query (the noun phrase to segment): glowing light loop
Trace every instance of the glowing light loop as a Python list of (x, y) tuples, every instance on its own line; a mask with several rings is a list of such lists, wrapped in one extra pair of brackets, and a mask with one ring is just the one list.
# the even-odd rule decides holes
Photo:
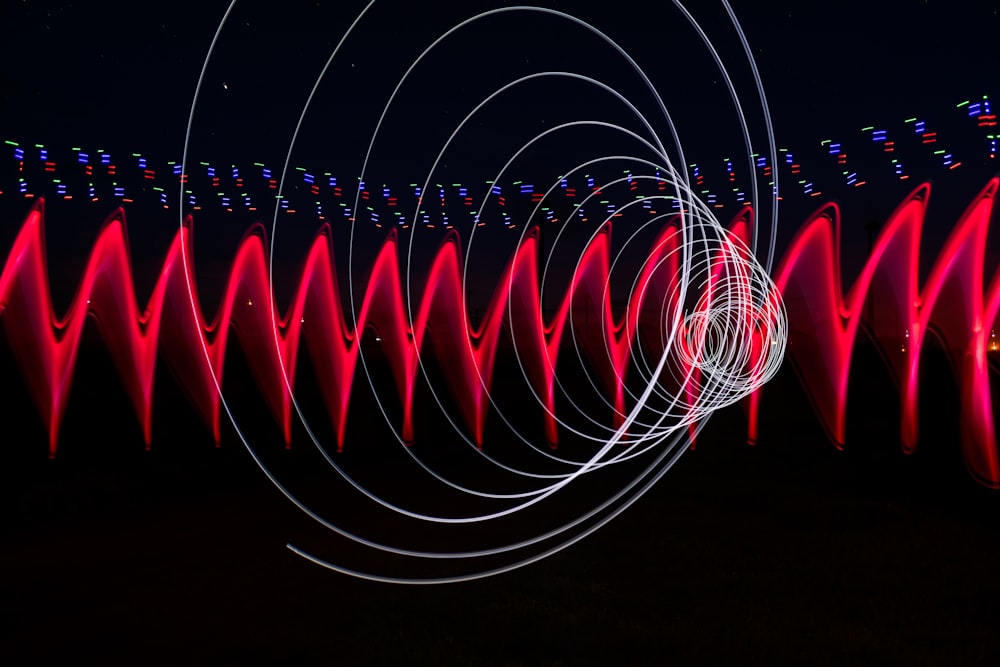
[[(347, 272), (350, 309), (325, 323), (340, 351), (329, 357), (344, 363), (335, 374), (340, 399), (334, 407), (342, 439), (348, 387), (358, 359), (379, 404), (405, 453), (431, 478), (453, 492), (492, 503), (491, 509), (449, 517), (408, 508), (359, 483), (332, 456), (307, 421), (293, 382), (303, 298), (281, 319), (273, 290), (279, 205), (275, 204), (268, 261), (271, 330), (285, 416), (293, 409), (330, 468), (377, 507), (399, 517), (442, 525), (466, 525), (507, 518), (538, 505), (589, 473), (648, 456), (653, 459), (604, 500), (594, 498), (591, 509), (533, 536), (497, 546), (445, 552), (392, 546), (355, 534), (309, 508), (268, 469), (239, 425), (214, 377), (221, 402), (247, 448), (266, 475), (293, 503), (327, 528), (359, 544), (390, 554), (438, 560), (508, 555), (510, 562), (442, 577), (362, 573), (292, 549), (329, 568), (379, 580), (416, 583), (469, 579), (518, 567), (565, 547), (612, 519), (666, 472), (712, 412), (751, 394), (774, 375), (782, 357), (787, 329), (780, 297), (756, 255), (757, 224), (743, 225), (746, 238), (723, 227), (693, 191), (686, 177), (680, 134), (651, 80), (620, 45), (592, 25), (572, 15), (541, 7), (503, 7), (475, 14), (444, 31), (404, 71), (376, 123), (358, 179), (365, 181), (370, 157), (394, 99), (427, 54), (444, 46), (450, 36), (488, 18), (530, 13), (558, 20), (598, 37), (645, 85), (672, 137), (666, 146), (635, 104), (609, 86), (586, 75), (563, 71), (537, 72), (499, 86), (466, 115), (446, 141), (424, 180), (424, 192), (432, 185), (439, 161), (464, 125), (495, 98), (531, 80), (555, 76), (596, 87), (618, 99), (642, 125), (646, 138), (618, 124), (583, 120), (551, 128), (530, 137), (506, 159), (493, 182), (500, 182), (522, 152), (558, 133), (589, 127), (613, 131), (636, 144), (647, 157), (624, 153), (564, 166), (559, 176), (604, 162), (624, 162), (649, 169), (634, 179), (666, 181), (672, 194), (641, 198), (607, 213), (578, 257), (567, 294), (547, 321), (540, 303), (553, 257), (561, 252), (562, 230), (545, 258), (541, 277), (535, 271), (544, 249), (536, 232), (523, 223), (521, 240), (486, 315), (477, 327), (470, 324), (466, 291), (476, 227), (470, 229), (464, 254), (459, 251), (457, 237), (446, 241), (431, 266), (419, 304), (413, 299), (419, 282), (412, 273), (419, 208), (414, 211), (403, 277), (399, 278), (394, 235), (377, 258), (361, 300), (355, 287), (355, 230), (352, 225)], [(505, 492), (487, 491), (435, 468), (413, 446), (412, 403), (418, 377), (430, 379), (423, 340), (431, 326), (452, 355), (444, 369), (450, 392), (427, 383), (436, 404), (472, 453), (517, 484)], [(616, 320), (611, 310), (612, 270), (629, 271), (629, 263), (610, 256), (611, 223), (644, 201), (659, 201), (678, 212), (659, 218), (665, 230), (641, 272), (627, 281), (634, 287), (623, 317)], [(538, 445), (536, 437), (520, 432), (491, 391), (498, 342), (502, 331), (509, 333), (520, 373), (546, 417), (546, 445), (553, 446), (562, 430), (594, 445), (577, 456)], [(360, 338), (368, 321), (388, 323), (384, 349), (391, 363), (405, 414), (397, 431), (393, 410), (382, 401)], [(614, 412), (611, 426), (591, 416), (556, 371), (561, 350), (571, 344), (579, 361), (590, 360), (585, 379)], [(488, 406), (543, 466), (508, 463), (483, 449), (484, 421)], [(338, 53), (375, 3), (371, 1), (356, 17), (331, 53), (305, 101), (290, 141), (276, 200), (281, 200), (293, 153), (312, 100)], [(716, 49), (692, 15), (677, 1), (676, 7), (700, 37), (726, 83), (745, 144), (748, 165), (754, 152), (742, 103)], [(659, 342), (651, 347), (638, 342), (639, 304), (658, 296)], [(599, 329), (583, 327), (577, 319), (581, 301), (600, 309)], [(587, 428), (555, 414), (556, 396), (564, 396)], [(764, 262), (771, 266), (778, 194), (775, 185), (771, 198), (771, 245)], [(192, 104), (183, 156), (186, 160), (204, 68)], [(199, 316), (192, 280), (186, 264), (184, 273), (195, 316)], [(205, 60), (207, 65), (235, 1), (222, 19)], [(730, 9), (726, 8), (752, 66), (749, 48)], [(635, 244), (646, 222), (624, 238), (624, 245)], [(762, 87), (754, 69), (756, 94), (767, 114)], [(608, 179), (594, 190), (621, 186), (622, 179)], [(457, 415), (452, 415), (444, 394), (457, 398)], [(630, 363), (640, 375), (641, 383), (628, 382)], [(478, 207), (484, 211), (494, 194), (487, 190)], [(212, 351), (203, 344), (205, 358), (211, 367)], [(774, 144), (769, 120), (766, 128), (772, 153)], [(358, 211), (361, 192), (356, 192), (353, 210)]]

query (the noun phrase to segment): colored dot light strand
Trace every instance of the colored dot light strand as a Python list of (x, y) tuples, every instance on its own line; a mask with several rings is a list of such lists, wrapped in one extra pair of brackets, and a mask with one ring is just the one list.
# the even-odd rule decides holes
[[(666, 182), (666, 194), (637, 198), (621, 206), (597, 199), (605, 208), (587, 249), (594, 248), (612, 220), (636, 209), (664, 223), (667, 214), (644, 207), (648, 200), (677, 211), (675, 232), (664, 243), (661, 261), (647, 271), (670, 269), (666, 279), (670, 288), (660, 307), (663, 352), (638, 364), (649, 371), (628, 410), (616, 403), (616, 428), (586, 435), (597, 445), (585, 459), (570, 460), (547, 453), (547, 459), (570, 467), (555, 476), (487, 460), (488, 464), (537, 485), (527, 492), (491, 493), (435, 468), (407, 443), (406, 431), (395, 431), (402, 448), (430, 477), (462, 495), (502, 502), (501, 507), (468, 516), (432, 514), (395, 502), (357, 481), (330, 456), (307, 421), (292, 386), (284, 354), (277, 355), (285, 385), (299, 419), (332, 470), (377, 507), (400, 519), (454, 527), (507, 519), (549, 500), (585, 475), (644, 455), (654, 460), (602, 503), (595, 498), (592, 509), (551, 529), (503, 545), (446, 552), (405, 548), (380, 542), (349, 531), (310, 508), (268, 470), (232, 414), (219, 384), (216, 388), (238, 434), (264, 473), (290, 501), (331, 532), (362, 546), (399, 557), (463, 563), (471, 559), (504, 557), (506, 563), (439, 577), (403, 576), (349, 568), (290, 545), (291, 550), (329, 569), (364, 578), (401, 583), (437, 583), (472, 579), (514, 569), (558, 551), (600, 527), (633, 502), (678, 459), (690, 428), (699, 428), (713, 411), (742, 398), (773, 376), (781, 360), (786, 332), (780, 298), (756, 254), (757, 225), (749, 246), (725, 229), (692, 190), (686, 174), (674, 167), (673, 152), (684, 165), (680, 140), (663, 100), (638, 64), (615, 41), (590, 24), (569, 14), (541, 7), (501, 7), (476, 14), (442, 32), (405, 70), (375, 123), (350, 210), (359, 211), (368, 190), (364, 188), (368, 162), (398, 91), (429, 52), (447, 47), (447, 37), (489, 17), (529, 13), (560, 21), (567, 28), (584, 29), (605, 42), (609, 55), (642, 79), (670, 131), (670, 152), (636, 105), (609, 85), (578, 73), (542, 70), (500, 85), (471, 109), (448, 138), (420, 186), (413, 186), (418, 202), (409, 220), (414, 232), (425, 219), (423, 205), (427, 196), (447, 197), (433, 176), (442, 156), (463, 125), (498, 96), (534, 78), (564, 78), (611, 93), (635, 118), (639, 131), (603, 121), (575, 120), (530, 136), (502, 164), (472, 214), (477, 222), (491, 199), (504, 196), (495, 190), (520, 154), (553, 135), (581, 129), (619, 132), (623, 147), (634, 147), (653, 159), (628, 154), (604, 155), (571, 166), (555, 178), (539, 200), (531, 184), (518, 183), (518, 194), (530, 196), (536, 207), (527, 221), (539, 215), (548, 194), (569, 189), (569, 176), (600, 163), (630, 162), (649, 171), (597, 182), (570, 217), (614, 185), (630, 187), (633, 181)], [(458, 239), (446, 244), (429, 271), (420, 304), (411, 299), (416, 281), (410, 271), (415, 234), (410, 234), (402, 285), (390, 278), (386, 287), (406, 309), (395, 313), (397, 331), (408, 331), (413, 342), (399, 348), (411, 372), (419, 368), (429, 380), (420, 344), (432, 321), (437, 332), (463, 332), (445, 343), (482, 390), (465, 395), (463, 400), (487, 401), (503, 414), (489, 390), (490, 369), (500, 326), (509, 321), (517, 364), (528, 383), (541, 370), (556, 383), (555, 358), (576, 290), (599, 280), (597, 290), (606, 297), (611, 288), (611, 270), (588, 270), (601, 255), (579, 254), (569, 292), (553, 322), (544, 323), (538, 293), (544, 293), (549, 259), (558, 251), (559, 236), (553, 244), (540, 279), (519, 267), (537, 265), (537, 248), (524, 221), (520, 249), (504, 278), (506, 296), (496, 300), (485, 323), (474, 329), (459, 309), (433, 310), (438, 294), (447, 294), (449, 303), (466, 304), (467, 262), (459, 272)], [(271, 238), (276, 239), (285, 184), (298, 179), (290, 160), (314, 94), (338, 52), (375, 2), (361, 10), (330, 55), (301, 110), (278, 181)], [(353, 280), (365, 269), (354, 266), (354, 227), (352, 223), (348, 266), (349, 330), (359, 331), (372, 303), (354, 298)], [(735, 88), (708, 37), (679, 1), (675, 7), (700, 36), (728, 85), (749, 152), (750, 139)], [(615, 343), (604, 350), (623, 385), (622, 352), (643, 355), (628, 335), (609, 337), (607, 329), (603, 340)], [(461, 436), (461, 416), (452, 417), (433, 382), (427, 382), (436, 403)], [(363, 348), (357, 355), (384, 415), (391, 413), (375, 388)], [(533, 397), (562, 428), (574, 427), (555, 415), (550, 395)], [(534, 322), (526, 328), (540, 337), (528, 345), (513, 323), (527, 319)], [(275, 349), (282, 347), (273, 292), (270, 307)], [(221, 21), (205, 61), (206, 67), (235, 1)], [(204, 68), (192, 104), (187, 136), (195, 119)], [(766, 263), (770, 267), (777, 210), (775, 205)], [(579, 353), (585, 343), (569, 324), (570, 341)], [(750, 50), (731, 10), (725, 5), (751, 62)], [(470, 257), (477, 224), (467, 238), (466, 258)], [(476, 442), (467, 439), (470, 451), (486, 456)], [(766, 105), (758, 77), (755, 86), (766, 115)], [(193, 305), (196, 301), (189, 271), (185, 271)], [(662, 379), (679, 368), (674, 385)], [(602, 325), (621, 331), (623, 325), (602, 320)], [(187, 139), (180, 173), (186, 173)], [(517, 437), (531, 445), (533, 437), (517, 433)], [(777, 345), (752, 344), (763, 337)], [(769, 148), (773, 151), (773, 135), (768, 121)]]
[[(220, 165), (199, 160), (184, 174), (178, 161), (160, 162), (139, 152), (112, 157), (111, 152), (74, 147), (67, 151), (40, 144), (5, 140), (14, 168), (0, 171), (0, 194), (101, 203), (156, 206), (169, 211), (177, 208), (176, 184), (185, 184), (180, 208), (189, 212), (216, 211), (261, 215), (276, 201), (283, 215), (309, 214), (319, 222), (363, 220), (383, 229), (394, 225), (404, 230), (414, 223), (409, 212), (416, 207), (422, 212), (415, 221), (427, 228), (451, 229), (463, 219), (486, 225), (486, 220), (476, 218), (473, 194), (484, 184), (435, 183), (424, 189), (419, 183), (367, 183), (358, 179), (343, 179), (328, 171), (297, 166), (285, 194), (278, 196), (277, 170), (258, 161), (249, 165)], [(904, 120), (898, 130), (872, 125), (861, 128), (862, 137), (880, 149), (893, 176), (902, 182), (911, 179), (915, 141), (922, 152), (932, 156), (937, 167), (953, 171), (964, 164), (952, 148), (939, 148), (938, 135), (917, 115)], [(732, 158), (710, 164), (690, 162), (688, 177), (697, 187), (698, 196), (716, 209), (753, 204), (734, 170)], [(782, 196), (822, 197), (815, 178), (804, 176), (799, 152), (781, 147), (773, 165), (765, 155), (753, 154), (754, 167), (770, 187), (774, 168), (781, 170), (783, 181), (795, 185), (783, 191)], [(998, 134), (988, 95), (974, 101), (965, 99), (955, 107), (983, 130), (978, 151), (963, 146), (967, 160), (977, 156), (993, 162), (997, 155)], [(504, 183), (485, 182), (497, 198), (494, 218), (510, 229), (518, 229), (509, 208), (537, 203), (542, 193), (531, 183), (511, 179)], [(598, 189), (592, 176), (579, 173), (572, 181), (566, 177), (542, 211), (547, 221), (560, 222), (583, 194)], [(817, 144), (840, 169), (845, 187), (856, 188), (868, 184), (878, 167), (869, 161), (861, 168), (850, 165), (845, 143), (826, 138)], [(706, 185), (706, 173), (711, 174), (708, 184), (725, 180), (728, 186), (715, 191)], [(357, 191), (361, 206), (353, 208), (349, 200)], [(902, 154), (900, 142), (907, 136), (913, 137)], [(681, 205), (675, 200), (669, 204), (676, 211)], [(657, 180), (662, 192), (665, 179)], [(815, 165), (820, 156), (810, 156)]]

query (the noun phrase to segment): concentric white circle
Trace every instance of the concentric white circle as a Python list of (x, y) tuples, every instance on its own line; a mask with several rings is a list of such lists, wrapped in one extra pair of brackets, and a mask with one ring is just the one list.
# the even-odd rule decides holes
[[(222, 403), (244, 445), (265, 474), (292, 503), (332, 533), (331, 539), (368, 553), (353, 564), (290, 545), (289, 549), (331, 570), (374, 580), (402, 583), (442, 583), (480, 578), (533, 563), (583, 538), (618, 515), (667, 472), (712, 413), (749, 395), (774, 375), (783, 356), (787, 329), (781, 298), (770, 278), (777, 210), (777, 182), (760, 198), (755, 180), (753, 202), (771, 201), (770, 247), (759, 252), (756, 224), (745, 241), (721, 224), (689, 183), (679, 131), (652, 81), (622, 46), (595, 26), (568, 13), (545, 7), (515, 6), (476, 12), (431, 36), (397, 82), (372, 126), (368, 150), (356, 176), (363, 183), (368, 176), (371, 156), (384, 135), (400, 92), (426, 76), (421, 63), (443, 51), (455, 59), (473, 55), (449, 52), (454, 38), (487, 22), (529, 16), (602, 44), (618, 74), (642, 82), (644, 100), (631, 99), (612, 84), (585, 73), (546, 68), (504, 78), (503, 63), (491, 62), (490, 74), (500, 79), (492, 92), (470, 103), (435, 156), (429, 156), (421, 191), (430, 190), (446, 155), (497, 101), (544, 82), (568, 84), (613, 101), (633, 124), (591, 117), (584, 106), (576, 119), (544, 126), (494, 157), (493, 185), (513, 180), (529, 155), (580, 137), (613, 137), (620, 151), (567, 161), (556, 155), (551, 180), (531, 212), (517, 222), (521, 237), (510, 248), (512, 259), (482, 322), (473, 325), (469, 316), (469, 284), (475, 253), (494, 242), (478, 229), (478, 221), (497, 205), (494, 186), (487, 184), (476, 206), (475, 224), (449, 240), (462, 264), (442, 271), (441, 285), (416, 272), (421, 209), (414, 209), (403, 249), (402, 302), (413, 367), (397, 373), (418, 373), (437, 410), (487, 477), (442, 467), (405, 437), (396, 408), (382, 400), (361, 340), (368, 268), (355, 263), (355, 241), (363, 235), (356, 220), (351, 225), (346, 272), (352, 345), (380, 409), (420, 483), (432, 482), (448, 500), (448, 512), (423, 510), (423, 497), (392, 498), (363, 484), (346, 470), (309, 424), (285, 367), (283, 373), (297, 414), (323, 461), (381, 520), (416, 528), (430, 544), (400, 538), (394, 543), (348, 527), (350, 521), (315, 510), (268, 469), (222, 395)], [(604, 175), (544, 241), (535, 222), (564, 180), (592, 173)], [(679, 1), (676, 13), (700, 39), (726, 88), (749, 164), (756, 151), (736, 86), (704, 29)], [(359, 13), (339, 40), (306, 97), (290, 139), (277, 195), (283, 194), (304, 121), (333, 62), (375, 5), (374, 0)], [(500, 331), (507, 337), (524, 389), (514, 402), (496, 393), (492, 380)], [(754, 104), (762, 110), (770, 153), (775, 153), (764, 93), (745, 38), (729, 5), (722, 3), (753, 71)], [(467, 430), (470, 409), (486, 415), (507, 435), (503, 447), (486, 446)], [(547, 418), (546, 430), (571, 437), (574, 446), (557, 448), (518, 427), (524, 410)], [(431, 324), (461, 339), (445, 359), (428, 359), (423, 341)], [(202, 78), (235, 0), (220, 23), (195, 90), (183, 157), (186, 162)], [(454, 287), (447, 276), (457, 276), (456, 302), (433, 311), (434, 290)], [(455, 377), (461, 371), (475, 374), (470, 396), (455, 396)], [(272, 322), (278, 359), (284, 364), (272, 274)], [(602, 197), (616, 191), (629, 199), (622, 205), (603, 203)], [(643, 262), (634, 260), (636, 248), (656, 237)], [(624, 285), (629, 297), (616, 315), (612, 304)], [(441, 365), (450, 383), (439, 384), (434, 369)], [(565, 290), (556, 275), (572, 266)], [(275, 240), (279, 217), (276, 203), (271, 230)], [(546, 308), (542, 300), (553, 293), (560, 296)], [(355, 193), (354, 211), (362, 204), (360, 187)], [(193, 276), (186, 274), (194, 308)]]

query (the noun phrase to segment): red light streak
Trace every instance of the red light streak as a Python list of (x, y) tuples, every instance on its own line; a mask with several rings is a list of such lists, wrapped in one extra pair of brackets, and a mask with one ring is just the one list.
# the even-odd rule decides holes
[[(341, 446), (359, 351), (356, 331), (350, 328), (339, 297), (328, 237), (320, 233), (310, 248), (292, 304), (283, 318), (268, 314), (269, 290), (265, 243), (260, 233), (248, 233), (236, 252), (218, 313), (208, 323), (198, 303), (191, 309), (183, 267), (193, 274), (192, 260), (182, 252), (191, 227), (183, 226), (171, 243), (150, 300), (142, 311), (136, 302), (122, 211), (109, 218), (93, 246), (76, 298), (61, 318), (52, 309), (42, 231), (44, 204), (41, 200), (27, 216), (0, 275), (0, 306), (12, 348), (49, 433), (50, 456), (56, 454), (59, 429), (69, 396), (82, 330), (88, 314), (95, 317), (140, 422), (148, 447), (151, 436), (155, 358), (159, 352), (178, 370), (181, 383), (219, 441), (220, 399), (215, 383), (221, 384), (229, 332), (237, 330), (260, 389), (289, 442), (293, 415), (291, 398), (281, 373), (283, 361), (293, 387), (300, 342), (304, 337), (316, 366), (326, 407)], [(546, 431), (551, 444), (558, 440), (555, 416), (555, 364), (570, 314), (583, 301), (602, 315), (605, 340), (588, 344), (618, 411), (624, 411), (624, 389), (618, 379), (625, 376), (639, 306), (647, 299), (663, 304), (667, 282), (653, 280), (661, 271), (647, 270), (623, 320), (614, 322), (606, 286), (609, 269), (609, 227), (592, 241), (553, 321), (542, 323), (539, 299), (535, 235), (529, 235), (517, 250), (500, 282), (480, 327), (473, 329), (459, 304), (463, 304), (457, 235), (450, 233), (434, 259), (422, 301), (412, 326), (406, 319), (395, 232), (391, 231), (374, 263), (358, 316), (357, 331), (373, 323), (381, 333), (382, 347), (390, 361), (403, 405), (403, 438), (413, 439), (412, 401), (424, 335), (430, 326), (440, 333), (442, 343), (454, 351), (444, 369), (464, 419), (477, 442), (481, 444), (497, 345), (509, 303), (517, 325), (512, 331), (527, 360), (527, 370), (547, 410)], [(669, 227), (652, 258), (662, 267), (673, 266), (661, 253), (676, 246), (676, 227)], [(278, 322), (277, 349), (271, 321)]]
[[(837, 446), (845, 444), (848, 377), (853, 347), (862, 321), (867, 319), (864, 307), (867, 299), (878, 298), (879, 315), (867, 324), (887, 353), (886, 360), (900, 390), (902, 448), (912, 453), (918, 442), (919, 359), (929, 330), (942, 339), (959, 381), (961, 396), (961, 443), (966, 464), (973, 477), (989, 487), (1000, 488), (995, 429), (986, 356), (988, 336), (1000, 310), (1000, 269), (984, 293), (983, 283), (987, 230), (999, 181), (995, 177), (971, 203), (940, 252), (922, 289), (918, 288), (920, 238), (931, 186), (923, 184), (902, 202), (886, 223), (864, 268), (845, 297), (841, 286), (839, 209), (831, 203), (817, 211), (800, 230), (777, 267), (775, 282), (786, 302), (790, 321), (789, 352), (795, 359), (820, 420)], [(759, 397), (751, 396), (751, 441), (754, 437)], [(902, 330), (891, 330), (897, 320)], [(903, 337), (909, 344), (899, 345)]]
[[(413, 438), (413, 397), (425, 331), (431, 326), (451, 353), (443, 371), (467, 429), (481, 445), (500, 330), (508, 325), (522, 353), (528, 377), (544, 406), (546, 434), (552, 445), (559, 441), (555, 409), (555, 369), (565, 330), (583, 311), (600, 313), (600, 327), (578, 338), (620, 420), (626, 405), (624, 383), (636, 339), (655, 352), (660, 321), (643, 324), (642, 305), (668, 302), (676, 269), (677, 227), (669, 223), (652, 247), (623, 314), (615, 319), (606, 290), (609, 272), (610, 227), (598, 234), (587, 248), (551, 321), (543, 321), (539, 302), (537, 236), (530, 233), (514, 252), (478, 327), (471, 326), (461, 292), (459, 237), (452, 231), (437, 251), (412, 323), (406, 318), (395, 231), (390, 233), (374, 261), (353, 329), (340, 301), (328, 235), (319, 233), (310, 247), (292, 301), (284, 315), (270, 313), (266, 242), (258, 228), (246, 235), (235, 254), (219, 309), (210, 322), (188, 294), (183, 268), (193, 273), (192, 259), (182, 252), (192, 228), (183, 226), (172, 241), (146, 308), (137, 305), (122, 211), (109, 218), (95, 242), (74, 300), (61, 318), (52, 309), (42, 231), (44, 203), (40, 200), (26, 217), (0, 275), (0, 310), (14, 354), (48, 431), (50, 455), (56, 454), (59, 430), (69, 397), (83, 326), (88, 314), (95, 317), (149, 445), (152, 431), (152, 401), (156, 355), (161, 353), (178, 372), (178, 380), (219, 441), (220, 435), (220, 386), (229, 332), (237, 330), (262, 394), (290, 443), (293, 408), (280, 367), (287, 367), (292, 387), (301, 341), (305, 342), (317, 371), (323, 401), (342, 447), (359, 351), (358, 329), (376, 326), (403, 404), (401, 435)], [(968, 207), (939, 253), (921, 288), (919, 281), (920, 241), (931, 186), (922, 184), (890, 215), (862, 271), (846, 294), (841, 287), (840, 216), (836, 204), (825, 205), (806, 221), (777, 265), (774, 281), (786, 304), (790, 326), (789, 349), (821, 423), (837, 446), (845, 445), (848, 378), (853, 348), (862, 322), (885, 351), (885, 360), (900, 389), (902, 448), (911, 453), (918, 444), (920, 359), (929, 331), (941, 338), (956, 373), (961, 394), (961, 446), (970, 474), (983, 484), (1000, 489), (1000, 471), (987, 355), (1000, 311), (1000, 268), (984, 287), (987, 231), (1000, 178), (991, 180)], [(750, 238), (751, 213), (748, 207), (729, 225), (734, 236)], [(756, 441), (760, 391), (749, 397), (748, 437)], [(865, 310), (868, 299), (878, 299), (878, 309)], [(278, 322), (277, 347), (271, 321)]]

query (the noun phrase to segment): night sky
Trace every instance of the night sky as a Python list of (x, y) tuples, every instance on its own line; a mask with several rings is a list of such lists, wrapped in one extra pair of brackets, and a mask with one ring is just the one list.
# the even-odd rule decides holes
[[(995, 4), (898, 0), (874, 3), (735, 2), (733, 6), (757, 61), (774, 124), (777, 145), (794, 151), (825, 200), (843, 204), (849, 275), (867, 246), (866, 223), (883, 220), (919, 180), (932, 180), (935, 184), (927, 237), (939, 243), (961, 210), (997, 169), (985, 156), (982, 137), (954, 106), (993, 93), (1000, 57), (994, 45), (1000, 21)], [(5, 37), (0, 44), (0, 122), (6, 139), (52, 146), (99, 146), (120, 153), (138, 152), (163, 160), (180, 160), (191, 103), (205, 56), (228, 2), (147, 4), (125, 9), (71, 2), (11, 2), (0, 8)], [(670, 136), (647, 90), (617, 54), (583, 30), (548, 17), (520, 13), (487, 19), (451, 38), (416, 69), (388, 114), (365, 175), (372, 181), (403, 183), (422, 181), (444, 140), (471, 106), (512, 78), (545, 69), (581, 72), (616, 87), (652, 119), (661, 138)], [(301, 108), (330, 53), (363, 3), (239, 3), (234, 6), (206, 71), (192, 125), (188, 160), (225, 164), (283, 164)], [(484, 2), (431, 10), (377, 2), (329, 68), (313, 99), (291, 158), (348, 179), (357, 177), (376, 119), (396, 82), (423, 47), (472, 11), (510, 4)], [(596, 25), (632, 55), (664, 98), (685, 150), (685, 161), (716, 165), (718, 173), (707, 177), (709, 186), (725, 186), (721, 157), (747, 161), (733, 106), (711, 57), (672, 3), (613, 4), (589, 1), (550, 3)], [(497, 99), (468, 126), (438, 167), (434, 179), (475, 185), (489, 179), (524, 136), (566, 120), (601, 119), (641, 129), (616, 101), (589, 88), (547, 79)], [(755, 150), (764, 151), (766, 136), (749, 69), (721, 3), (699, 3), (691, 10), (729, 69), (746, 112)], [(953, 174), (932, 161), (930, 151), (902, 147), (898, 154), (912, 172), (909, 182), (896, 180), (885, 156), (863, 144), (862, 126), (885, 126), (898, 133), (905, 118), (925, 118), (964, 167)], [(624, 150), (617, 137), (560, 139), (513, 165), (508, 177), (549, 181), (575, 159)], [(784, 181), (779, 247), (822, 201), (794, 196), (797, 184)], [(845, 142), (852, 167), (871, 183), (862, 189), (845, 188), (839, 169), (818, 147), (823, 139)], [(148, 253), (158, 256), (175, 226), (170, 219), (149, 237)], [(141, 255), (143, 239), (132, 233)]]
[[(793, 146), (871, 123), (888, 122), (908, 115), (941, 113), (962, 100), (990, 92), (1000, 59), (994, 45), (1000, 22), (995, 4), (900, 0), (875, 3), (736, 2), (733, 6), (756, 56), (781, 145)], [(5, 35), (0, 50), (0, 105), (5, 133), (51, 144), (84, 141), (115, 143), (148, 153), (179, 153), (198, 72), (227, 2), (149, 3), (125, 9), (87, 3), (21, 1), (5, 3), (0, 13)], [(240, 1), (229, 19), (207, 77), (195, 132), (226, 134), (212, 150), (261, 159), (283, 149), (313, 77), (361, 3), (294, 3), (296, 7)], [(356, 163), (357, 122), (369, 118), (416, 49), (455, 21), (458, 11), (405, 9), (378, 2), (330, 75), (328, 103), (317, 110), (330, 143), (321, 147), (332, 163)], [(448, 60), (423, 79), (435, 87), (412, 102), (422, 124), (432, 124), (439, 112), (447, 115), (451, 89), (473, 87), (472, 79), (508, 68), (516, 74), (521, 53), (532, 69), (547, 57), (620, 82), (625, 76), (611, 64), (608, 52), (589, 62), (578, 33), (535, 18), (489, 22), (489, 39), (457, 40)], [(620, 42), (646, 70), (679, 117), (712, 93), (712, 85), (697, 80), (711, 74), (703, 51), (695, 58), (675, 45), (689, 46), (690, 32), (670, 3), (555, 2), (550, 5), (589, 20)], [(721, 4), (699, 3), (695, 13), (740, 80), (746, 81)], [(680, 128), (687, 138), (702, 135), (690, 126)], [(576, 49), (569, 60), (559, 55)]]
[[(835, 200), (843, 206), (846, 275), (858, 270), (868, 246), (867, 224), (881, 223), (920, 180), (935, 184), (926, 233), (929, 246), (941, 243), (966, 205), (997, 171), (985, 148), (985, 132), (956, 109), (958, 102), (994, 94), (1000, 55), (995, 47), (1000, 21), (995, 4), (897, 0), (874, 3), (737, 2), (732, 5), (756, 59), (773, 120), (777, 147), (791, 149), (822, 198), (801, 197), (802, 187), (785, 176), (778, 232), (779, 251), (818, 204)], [(124, 9), (65, 2), (6, 2), (0, 12), (6, 35), (0, 46), (0, 123), (6, 139), (55, 147), (98, 146), (119, 154), (137, 152), (162, 160), (180, 160), (191, 105), (204, 59), (228, 2), (146, 4)], [(612, 49), (580, 28), (545, 16), (520, 13), (488, 18), (448, 39), (416, 68), (386, 117), (365, 175), (368, 181), (402, 184), (423, 181), (444, 140), (476, 102), (512, 79), (544, 69), (583, 73), (614, 86), (651, 119), (661, 138), (670, 133), (642, 82)], [(364, 3), (291, 3), (239, 2), (233, 7), (204, 76), (191, 128), (188, 161), (282, 166), (301, 110), (330, 53)], [(510, 4), (482, 2), (425, 9), (403, 3), (375, 3), (331, 65), (311, 102), (289, 162), (356, 179), (379, 113), (406, 68), (434, 38), (472, 12)], [(615, 4), (591, 1), (550, 3), (599, 27), (634, 57), (663, 97), (685, 150), (684, 161), (714, 166), (705, 183), (713, 189), (728, 189), (721, 158), (732, 157), (742, 177), (750, 170), (734, 109), (712, 57), (671, 2)], [(643, 131), (619, 103), (589, 87), (546, 78), (501, 96), (471, 121), (439, 164), (434, 181), (475, 185), (493, 178), (512, 150), (532, 134), (569, 120), (605, 120)], [(744, 108), (756, 152), (766, 151), (763, 119), (747, 62), (722, 4), (699, 3), (691, 10), (729, 70)], [(507, 178), (546, 183), (580, 160), (635, 149), (614, 135), (594, 133), (560, 136), (512, 165)], [(160, 257), (178, 219), (153, 210), (132, 237), (137, 256)], [(897, 141), (913, 134), (903, 120), (918, 116), (939, 132), (940, 145), (964, 164), (953, 173), (919, 143)], [(212, 232), (222, 235), (212, 252), (226, 259), (252, 218), (229, 223), (201, 214), (201, 248), (208, 248)], [(51, 224), (73, 218), (72, 247), (87, 243), (109, 210), (61, 212), (50, 199)], [(865, 126), (889, 127), (911, 179), (897, 180), (888, 161), (860, 131)], [(843, 141), (850, 165), (869, 185), (847, 188), (839, 168), (820, 145), (822, 140)], [(295, 260), (316, 226), (301, 226), (302, 242), (285, 247)], [(497, 268), (509, 256), (512, 241), (491, 259)]]

